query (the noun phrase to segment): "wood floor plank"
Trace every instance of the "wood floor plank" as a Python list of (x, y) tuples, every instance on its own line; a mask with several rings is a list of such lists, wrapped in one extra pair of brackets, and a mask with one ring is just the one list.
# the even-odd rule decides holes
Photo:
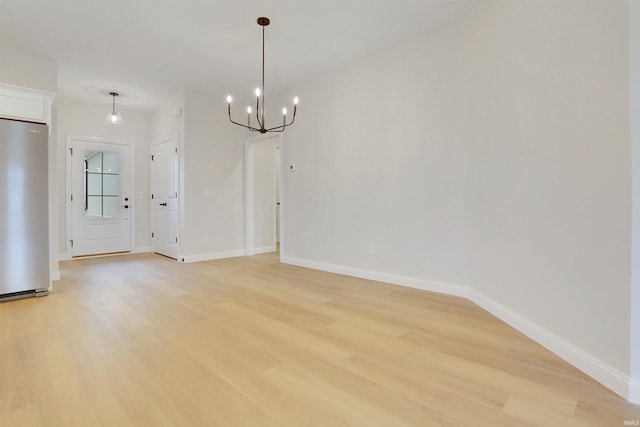
[(506, 324), (465, 299), (281, 264), (275, 253), (186, 264), (151, 254), (137, 254), (61, 262), (62, 278), (48, 297), (0, 303), (0, 426), (405, 426), (615, 426), (640, 420), (640, 407), (625, 401)]

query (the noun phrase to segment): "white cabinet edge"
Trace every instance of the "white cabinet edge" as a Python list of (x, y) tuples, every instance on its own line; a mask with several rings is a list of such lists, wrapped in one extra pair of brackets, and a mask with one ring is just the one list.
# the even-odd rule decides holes
[(32, 121), (44, 123), (51, 126), (51, 116), (52, 104), (55, 94), (51, 92), (5, 84), (0, 84), (0, 117), (21, 120)]

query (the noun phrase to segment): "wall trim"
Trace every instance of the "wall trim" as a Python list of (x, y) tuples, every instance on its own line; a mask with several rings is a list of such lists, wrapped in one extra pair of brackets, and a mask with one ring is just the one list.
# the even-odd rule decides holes
[(629, 305), (630, 315), (630, 376), (635, 379), (629, 386), (629, 400), (640, 404), (640, 76), (640, 19), (640, 6), (637, 1), (628, 0), (628, 22), (629, 82), (629, 107), (631, 162), (631, 250), (630, 254), (631, 276)]
[(453, 285), (435, 281), (383, 273), (334, 264), (318, 262), (305, 259), (290, 257), (282, 255), (281, 262), (284, 263), (333, 273), (340, 274), (372, 280), (434, 292), (441, 293), (454, 296), (467, 297), (468, 292), (468, 288), (461, 286)]
[(190, 263), (204, 261), (236, 257), (245, 256), (245, 249), (240, 250), (224, 251), (219, 252), (199, 254), (195, 255), (181, 256), (178, 257), (179, 261), (186, 263)]
[(636, 378), (631, 378), (629, 382), (629, 392), (628, 400), (633, 403), (638, 404), (640, 404), (640, 379)]
[[(276, 252), (277, 249), (276, 246), (266, 246), (268, 247), (263, 247), (255, 248), (253, 252), (254, 256), (255, 255), (266, 253)], [(247, 252), (245, 255), (249, 255)]]
[(633, 403), (640, 403), (640, 379), (635, 379), (630, 377), (581, 349), (495, 301), (481, 293), (468, 287), (440, 282), (390, 274), (298, 258), (282, 255), (281, 263), (289, 264), (329, 272), (389, 283), (468, 299), (552, 352), (578, 369), (622, 397)]
[(626, 399), (630, 401), (629, 390), (631, 378), (585, 351), (511, 310), (479, 292), (469, 289), (467, 298), (547, 349), (555, 354), (595, 380)]
[(59, 253), (58, 256), (58, 261), (68, 261), (72, 259), (72, 258), (69, 253), (64, 252), (66, 253)]
[(138, 247), (135, 247), (133, 251), (130, 253), (147, 253), (151, 252), (151, 247), (149, 246), (142, 246)]

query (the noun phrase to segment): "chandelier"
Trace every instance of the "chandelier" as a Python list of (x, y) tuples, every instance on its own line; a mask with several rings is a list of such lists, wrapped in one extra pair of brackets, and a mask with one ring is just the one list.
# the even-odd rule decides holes
[(266, 128), (265, 117), (265, 85), (264, 70), (265, 62), (264, 58), (265, 46), (264, 37), (265, 31), (265, 27), (270, 24), (269, 18), (261, 17), (257, 19), (258, 25), (262, 26), (262, 86), (255, 89), (256, 103), (256, 114), (257, 126), (251, 125), (251, 118), (253, 110), (251, 106), (247, 106), (247, 124), (245, 125), (237, 122), (232, 119), (231, 112), (231, 107), (232, 99), (231, 95), (227, 95), (228, 110), (229, 120), (235, 124), (253, 131), (262, 133), (273, 132), (283, 132), (285, 128), (293, 124), (295, 119), (298, 101), (297, 95), (293, 100), (294, 106), (291, 121), (287, 123), (287, 108), (282, 108), (282, 124), (271, 128)]

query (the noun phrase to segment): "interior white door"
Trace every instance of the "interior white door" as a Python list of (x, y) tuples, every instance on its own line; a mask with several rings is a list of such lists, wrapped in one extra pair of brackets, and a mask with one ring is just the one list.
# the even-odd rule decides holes
[(132, 209), (132, 201), (130, 195), (130, 168), (131, 146), (101, 142), (94, 140), (71, 139), (70, 143), (71, 171), (71, 193), (70, 197), (72, 220), (72, 256), (81, 256), (131, 251), (131, 231), (130, 216)]
[(173, 138), (154, 147), (152, 157), (152, 209), (152, 251), (176, 259), (178, 254), (178, 160), (177, 139)]

